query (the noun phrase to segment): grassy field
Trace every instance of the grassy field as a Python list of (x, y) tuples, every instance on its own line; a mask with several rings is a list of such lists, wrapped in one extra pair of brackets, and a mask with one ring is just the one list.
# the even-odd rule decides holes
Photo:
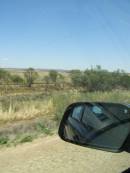
[(60, 120), (66, 107), (73, 102), (84, 101), (98, 101), (130, 103), (130, 91), (122, 90), (116, 90), (109, 92), (80, 92), (74, 89), (67, 91), (53, 91), (49, 93), (41, 92), (32, 92), (28, 94), (20, 94), (4, 96), (0, 97), (0, 145), (9, 145), (31, 141), (35, 138), (41, 135), (46, 135), (54, 133), (57, 129)]
[(76, 90), (72, 90), (68, 91), (55, 91), (47, 94), (45, 93), (35, 93), (19, 95), (5, 96), (1, 97), (0, 100), (0, 122), (2, 123), (10, 121), (15, 121), (32, 119), (36, 117), (40, 117), (43, 116), (49, 118), (59, 118), (60, 120), (60, 114), (62, 115), (64, 110), (67, 105), (77, 101), (102, 101), (117, 102), (121, 102), (130, 103), (130, 91), (125, 91), (117, 90), (110, 92), (102, 92), (82, 93)]

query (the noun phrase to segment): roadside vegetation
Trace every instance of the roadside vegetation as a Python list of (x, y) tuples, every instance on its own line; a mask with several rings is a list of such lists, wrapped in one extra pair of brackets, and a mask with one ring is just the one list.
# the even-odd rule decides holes
[(58, 126), (64, 111), (67, 106), (73, 102), (82, 101), (104, 101), (117, 102), (130, 103), (130, 78), (129, 74), (125, 73), (124, 71), (118, 70), (114, 72), (108, 72), (107, 70), (103, 70), (99, 65), (95, 69), (88, 69), (84, 71), (77, 70), (73, 70), (68, 72), (58, 72), (54, 70), (50, 71), (44, 75), (34, 69), (30, 68), (26, 70), (21, 74), (19, 75), (3, 69), (0, 69), (0, 135), (0, 146), (9, 146), (16, 145), (20, 143), (30, 142), (34, 139), (40, 136), (51, 135), (57, 132)]

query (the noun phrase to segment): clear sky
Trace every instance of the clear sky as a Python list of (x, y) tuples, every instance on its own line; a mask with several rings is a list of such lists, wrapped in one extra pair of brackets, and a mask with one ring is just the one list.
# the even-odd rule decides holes
[(65, 69), (85, 69), (96, 65), (100, 65), (104, 68), (110, 70), (123, 69), (126, 71), (130, 72), (130, 0), (0, 0), (0, 67), (27, 67), (42, 68)]

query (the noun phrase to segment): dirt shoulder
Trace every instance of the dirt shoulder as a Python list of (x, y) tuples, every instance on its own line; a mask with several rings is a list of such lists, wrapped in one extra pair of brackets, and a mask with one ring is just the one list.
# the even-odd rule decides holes
[(16, 147), (6, 148), (1, 149), (0, 152), (0, 172), (3, 173), (30, 173), (28, 172), (35, 173), (70, 173), (74, 172), (77, 173), (86, 173), (84, 172), (91, 173), (95, 172), (98, 173), (119, 173), (126, 169), (130, 166), (130, 154), (124, 152), (122, 153), (117, 154), (90, 149), (82, 147), (81, 147), (61, 141), (58, 136), (49, 136), (51, 137), (47, 137), (40, 139), (38, 139), (31, 143), (28, 143), (20, 145)]

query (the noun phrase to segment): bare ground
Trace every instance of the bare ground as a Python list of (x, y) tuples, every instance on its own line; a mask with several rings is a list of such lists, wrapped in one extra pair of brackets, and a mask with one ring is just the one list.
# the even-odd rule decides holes
[(97, 150), (82, 147), (71, 144), (65, 142), (60, 140), (57, 136), (53, 136), (51, 137), (47, 137), (42, 139), (38, 139), (31, 143), (27, 143), (16, 147), (6, 148), (1, 149), (0, 152), (0, 173), (74, 173), (95, 173), (93, 172), (100, 173), (120, 173), (129, 167), (130, 167), (130, 154), (125, 152), (116, 154)]

